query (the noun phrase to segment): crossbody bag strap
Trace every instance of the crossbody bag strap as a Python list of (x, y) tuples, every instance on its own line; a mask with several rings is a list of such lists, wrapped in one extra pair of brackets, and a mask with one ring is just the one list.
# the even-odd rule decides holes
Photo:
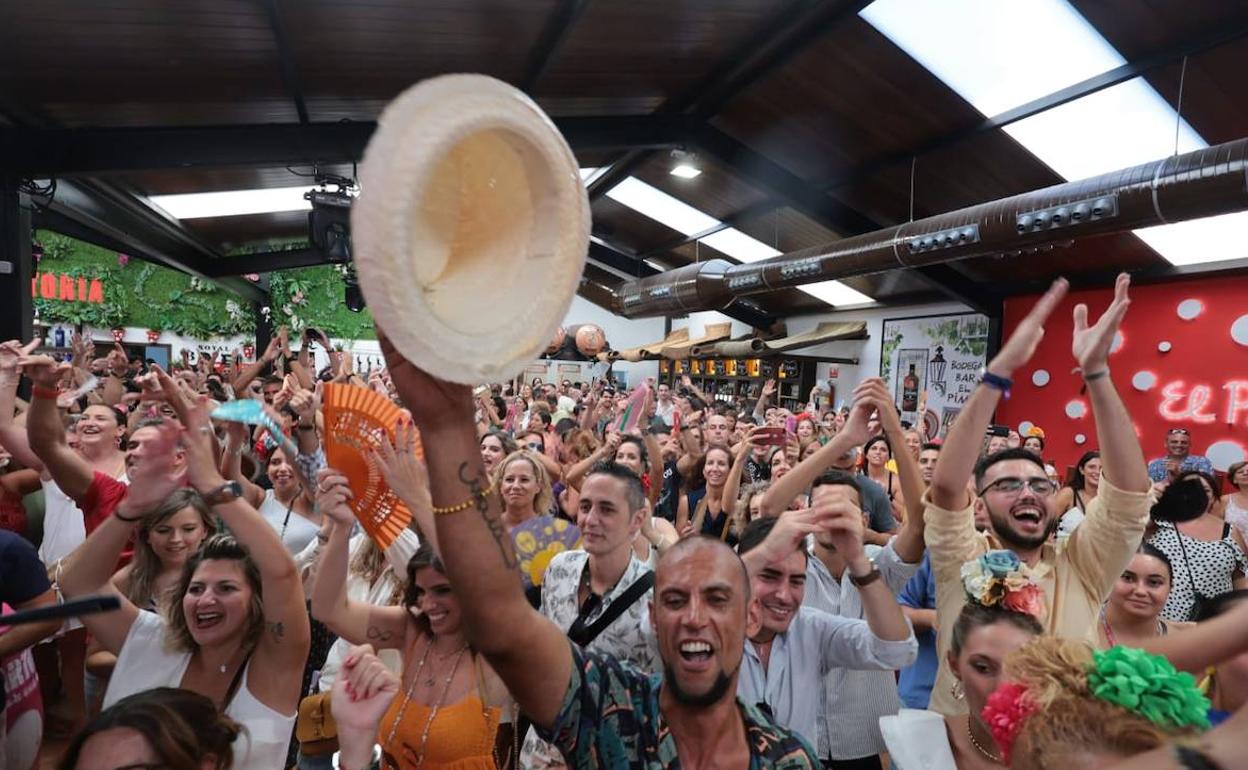
[(617, 619), (652, 587), (655, 579), (653, 571), (646, 571), (624, 590), (593, 623), (586, 625), (580, 616), (567, 633), (570, 639), (582, 647), (589, 645), (602, 631)]

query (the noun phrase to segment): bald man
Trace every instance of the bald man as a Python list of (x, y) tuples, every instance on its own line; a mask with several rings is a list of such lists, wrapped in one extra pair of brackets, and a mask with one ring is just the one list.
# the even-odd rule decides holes
[(610, 656), (586, 653), (568, 640), (556, 625), (532, 609), (522, 592), (512, 540), (500, 520), (501, 506), (482, 467), (473, 418), (471, 388), (437, 380), (405, 360), (379, 335), (397, 391), (421, 431), (422, 441), (439, 449), (427, 456), (438, 547), (461, 606), (468, 639), (499, 673), (524, 713), (574, 768), (648, 768), (724, 766), (791, 769), (820, 767), (812, 747), (751, 704), (738, 702), (736, 692), (750, 615), (750, 585), (740, 558), (721, 542), (696, 538), (683, 541), (665, 553), (658, 564), (650, 617), (658, 641), (664, 676), (653, 679)]

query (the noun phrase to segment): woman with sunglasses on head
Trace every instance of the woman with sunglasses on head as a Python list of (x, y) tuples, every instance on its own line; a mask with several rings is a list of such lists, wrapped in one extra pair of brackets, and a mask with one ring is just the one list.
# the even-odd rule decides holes
[(1056, 499), (1056, 509), (1061, 517), (1058, 528), (1058, 538), (1068, 537), (1084, 519), (1088, 507), (1098, 494), (1102, 467), (1100, 452), (1093, 450), (1084, 453), (1076, 465), (1073, 478), (1070, 485), (1062, 488), (1058, 493)]
[(1186, 482), (1199, 485), (1203, 495), (1199, 500), (1192, 500), (1191, 504), (1201, 506), (1196, 517), (1177, 523), (1154, 520), (1147, 542), (1167, 555), (1174, 570), (1173, 588), (1162, 612), (1162, 618), (1175, 621), (1191, 620), (1200, 598), (1211, 598), (1235, 589), (1248, 588), (1248, 558), (1242, 537), (1213, 512), (1217, 497), (1216, 480), (1200, 471), (1185, 471), (1176, 478), (1172, 486)]

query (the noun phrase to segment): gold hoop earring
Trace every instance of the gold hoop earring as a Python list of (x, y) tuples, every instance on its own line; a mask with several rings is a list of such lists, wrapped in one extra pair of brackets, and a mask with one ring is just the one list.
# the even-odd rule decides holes
[(960, 701), (964, 700), (965, 694), (963, 685), (961, 681), (957, 681), (950, 687), (950, 693), (954, 699)]

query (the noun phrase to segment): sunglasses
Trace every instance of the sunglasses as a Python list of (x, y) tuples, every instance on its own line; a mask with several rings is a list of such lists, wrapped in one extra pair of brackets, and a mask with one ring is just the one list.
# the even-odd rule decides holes
[(526, 448), (533, 451), (540, 452), (544, 451), (544, 447), (541, 443), (533, 442), (526, 444)]
[(1054, 493), (1058, 486), (1050, 479), (1043, 477), (1033, 477), (1026, 479), (1014, 477), (1004, 477), (986, 485), (979, 493), (981, 497), (990, 490), (1009, 495), (1020, 495), (1025, 486), (1030, 488), (1035, 495), (1045, 497)]
[(1187, 429), (1179, 428), (1175, 428), (1169, 430), (1167, 435), (1191, 435)]

